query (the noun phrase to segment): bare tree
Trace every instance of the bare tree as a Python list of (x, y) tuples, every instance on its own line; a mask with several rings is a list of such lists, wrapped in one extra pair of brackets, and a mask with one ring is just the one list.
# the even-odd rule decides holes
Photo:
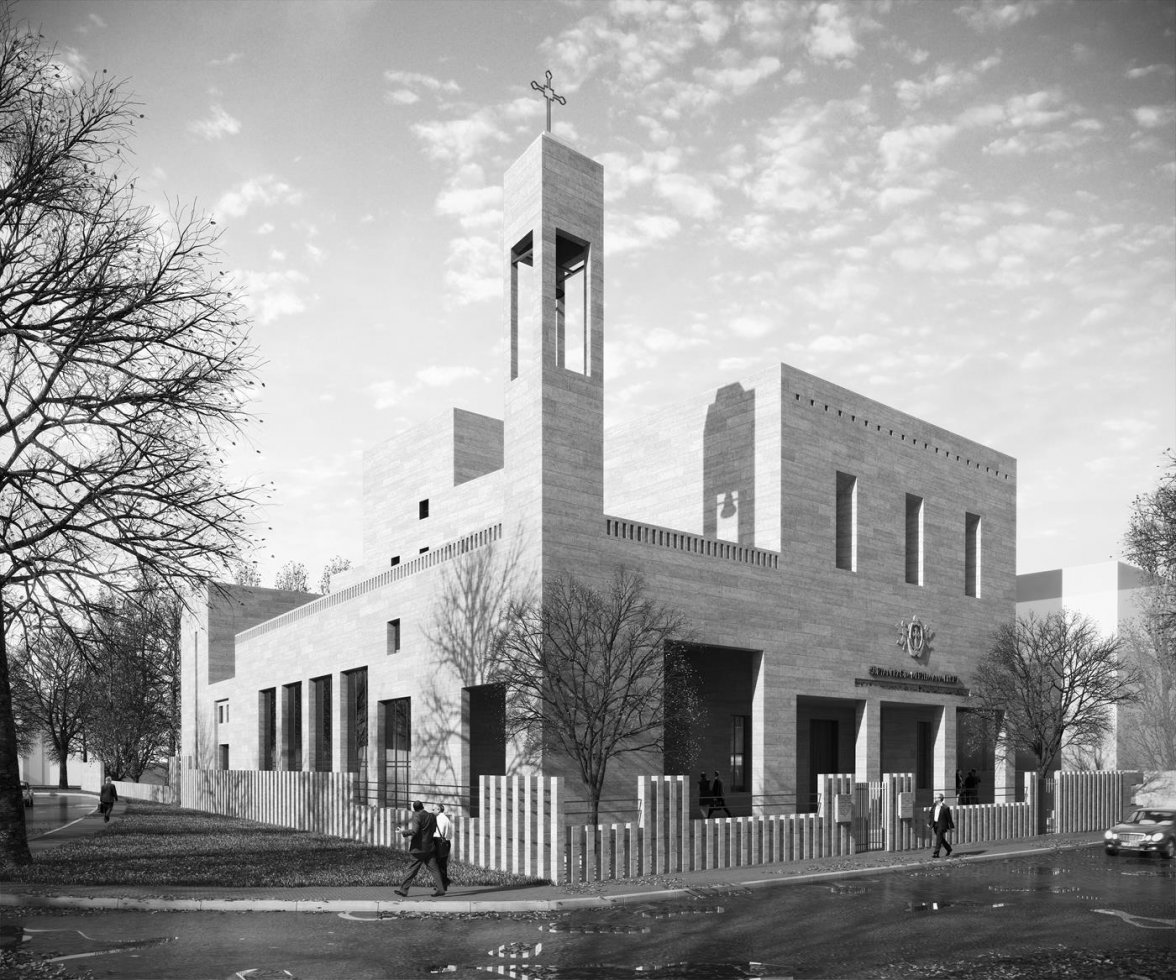
[(149, 572), (158, 587), (179, 592), (216, 576), (230, 560), (255, 548), (249, 512), (257, 491), (227, 483), (219, 450), (250, 417), (246, 407), (256, 362), (234, 286), (218, 267), (217, 233), (210, 218), (177, 205), (170, 218), (134, 202), (134, 182), (121, 155), (139, 115), (137, 104), (106, 74), (78, 80), (32, 34), (11, 24), (6, 9), (0, 10), (0, 647), (0, 862), (29, 862), (21, 801), (7, 654), (46, 623), (83, 630), (99, 588), (133, 588), (133, 573)]
[(454, 687), (467, 688), (490, 684), (495, 645), (505, 628), (511, 600), (531, 593), (532, 583), (521, 571), (521, 541), (508, 544), (497, 542), (467, 552), (443, 567), (429, 622), (422, 632), (433, 657), (422, 710), (414, 722), (421, 732), (417, 742), (429, 756), (424, 760), (458, 796), (475, 794), (474, 774), (450, 754), (452, 746), (459, 742), (464, 756), (469, 757), (470, 733), (463, 729), (462, 713), (453, 709)]
[(997, 745), (1033, 755), (1039, 776), (1051, 771), (1063, 749), (1094, 750), (1111, 730), (1111, 708), (1137, 700), (1137, 671), (1117, 656), (1120, 643), (1117, 637), (1102, 638), (1092, 620), (1070, 611), (1060, 611), (1041, 618), (1030, 616), (999, 627), (991, 650), (978, 666), (972, 696), (974, 707), (988, 723), (988, 734)]
[[(700, 710), (696, 687), (685, 682), (692, 670), (677, 641), (684, 640), (687, 625), (681, 613), (648, 599), (642, 577), (624, 569), (618, 571), (605, 591), (598, 591), (569, 575), (550, 582), (541, 600), (512, 601), (494, 653), (490, 677), (506, 685), (508, 731), (540, 746), (546, 755), (551, 750), (573, 761), (589, 794), (590, 822), (596, 823), (608, 765), (623, 754), (664, 750), (667, 717)], [(667, 674), (677, 679), (667, 684)]]
[(1176, 454), (1169, 450), (1165, 455), (1167, 467), (1154, 491), (1137, 496), (1133, 502), (1129, 526), (1124, 543), (1126, 560), (1143, 569), (1152, 581), (1154, 592), (1148, 615), (1153, 622), (1148, 631), (1162, 633), (1164, 637), (1158, 649), (1173, 658), (1169, 665), (1176, 669)]
[(179, 636), (181, 605), (177, 599), (145, 583), (135, 596), (110, 595), (102, 614), (98, 616), (88, 649), (91, 680), (91, 706), (87, 728), (88, 746), (103, 763), (108, 776), (138, 781), (145, 770), (176, 749), (178, 724)]
[(10, 671), (14, 708), (31, 731), (41, 736), (48, 742), (52, 757), (59, 765), (58, 787), (68, 787), (68, 761), (71, 754), (81, 748), (92, 704), (92, 688), (89, 668), (79, 642), (70, 631), (54, 626), (41, 632), (11, 652)]
[(324, 567), (320, 577), (319, 592), (325, 595), (330, 593), (332, 576), (339, 572), (345, 571), (351, 568), (352, 563), (349, 559), (336, 555), (329, 560)]
[(276, 576), (274, 588), (282, 590), (305, 592), (309, 591), (307, 571), (304, 564), (299, 562), (287, 561), (281, 568)]
[(239, 561), (232, 564), (231, 571), (234, 584), (242, 586), (250, 586), (255, 587), (261, 585), (261, 577), (256, 562)]
[[(1176, 639), (1170, 630), (1162, 628), (1162, 617), (1156, 616), (1150, 603), (1144, 606), (1141, 616), (1125, 626), (1122, 632), (1124, 648), (1138, 671), (1138, 702), (1128, 710), (1120, 725), (1134, 756), (1132, 765), (1147, 769), (1168, 771), (1176, 769), (1176, 649)], [(1151, 604), (1166, 601), (1152, 593)]]

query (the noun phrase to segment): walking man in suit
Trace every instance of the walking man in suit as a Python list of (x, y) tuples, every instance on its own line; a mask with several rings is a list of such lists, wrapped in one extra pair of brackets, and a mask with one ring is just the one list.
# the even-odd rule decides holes
[(414, 860), (405, 879), (395, 893), (403, 897), (408, 897), (408, 889), (422, 867), (427, 868), (433, 878), (435, 889), (432, 896), (437, 897), (445, 895), (445, 889), (437, 862), (434, 841), (436, 822), (433, 814), (425, 810), (422, 802), (414, 801), (412, 805), (414, 813), (409, 822), (401, 831), (402, 836), (410, 837), (410, 853)]
[(439, 804), (435, 816), (434, 843), (437, 863), (444, 890), (448, 889), (450, 882), (448, 874), (448, 863), (451, 845), (452, 821), (445, 812), (444, 804)]
[(944, 802), (944, 796), (941, 792), (937, 797), (931, 811), (931, 824), (935, 834), (935, 840), (932, 857), (939, 858), (941, 848), (945, 848), (947, 857), (951, 856), (953, 848), (947, 838), (947, 833), (955, 828), (950, 809)]

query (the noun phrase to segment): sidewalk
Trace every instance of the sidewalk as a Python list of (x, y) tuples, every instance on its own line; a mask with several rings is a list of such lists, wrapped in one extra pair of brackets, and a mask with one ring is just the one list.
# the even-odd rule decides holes
[[(452, 887), (446, 897), (430, 898), (431, 887), (417, 886), (406, 900), (385, 887), (230, 888), (163, 886), (68, 886), (0, 882), (0, 906), (161, 911), (261, 911), (393, 913), (553, 912), (696, 897), (709, 890), (754, 889), (905, 869), (932, 864), (947, 866), (962, 863), (1050, 853), (1056, 850), (1089, 847), (1101, 843), (1101, 832), (1070, 835), (1047, 835), (1024, 839), (957, 846), (951, 858), (932, 859), (929, 850), (901, 852), (866, 852), (847, 857), (834, 857), (706, 871), (679, 872), (618, 881), (573, 885)], [(68, 830), (29, 841), (34, 851), (98, 829), (101, 822), (90, 819), (72, 825)]]

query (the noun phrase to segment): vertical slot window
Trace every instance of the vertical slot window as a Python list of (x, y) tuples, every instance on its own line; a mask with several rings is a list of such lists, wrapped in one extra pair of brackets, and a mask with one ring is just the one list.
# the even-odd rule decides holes
[(589, 245), (563, 233), (556, 232), (556, 270), (555, 295), (557, 319), (557, 357), (560, 367), (585, 375), (590, 374), (591, 352), (590, 347), (588, 277)]
[(732, 715), (730, 754), (730, 787), (732, 791), (743, 792), (748, 791), (748, 779), (750, 768), (751, 726), (749, 716), (741, 715)]
[(922, 497), (907, 493), (906, 499), (905, 538), (906, 542), (905, 559), (905, 583), (921, 586), (924, 584), (924, 501)]
[(381, 702), (381, 726), (383, 730), (384, 752), (384, 807), (409, 807), (411, 798), (411, 698), (401, 698)]
[(856, 477), (839, 471), (836, 475), (836, 549), (836, 568), (857, 571), (857, 538), (858, 482)]
[(529, 232), (511, 249), (510, 307), (510, 379), (514, 380), (518, 376), (521, 347), (525, 349), (535, 334), (537, 303), (537, 280), (534, 262), (533, 235)]
[(312, 771), (327, 772), (332, 771), (332, 678), (328, 675), (323, 677), (312, 679), (311, 686), (313, 735), (311, 767)]
[(303, 765), (302, 750), (302, 684), (299, 682), (283, 686), (283, 737), (285, 757), (285, 770), (290, 771), (300, 771)]
[(368, 675), (365, 667), (343, 673), (343, 689), (346, 700), (346, 771), (357, 773), (361, 784), (361, 799), (367, 801), (366, 783), (368, 778)]
[(981, 517), (967, 512), (965, 522), (965, 595), (972, 597), (981, 597), (981, 581), (982, 559), (981, 555), (982, 541)]
[(392, 654), (398, 652), (401, 647), (401, 620), (398, 618), (387, 622), (387, 653)]
[(259, 728), (259, 769), (263, 771), (273, 771), (276, 767), (276, 688), (269, 688), (259, 692), (258, 718)]

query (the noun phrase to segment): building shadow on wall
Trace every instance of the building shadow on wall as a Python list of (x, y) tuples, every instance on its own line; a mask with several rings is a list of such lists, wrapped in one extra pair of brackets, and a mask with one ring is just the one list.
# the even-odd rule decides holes
[(738, 382), (717, 389), (715, 400), (707, 408), (703, 437), (703, 534), (747, 546), (755, 546), (755, 390), (745, 390)]
[(462, 555), (444, 568), (429, 623), (422, 631), (435, 659), (422, 695), (422, 711), (414, 720), (413, 767), (434, 774), (428, 782), (413, 780), (421, 795), (432, 795), (439, 802), (458, 805), (463, 813), (478, 816), (478, 777), (482, 775), (516, 775), (527, 769), (532, 759), (524, 747), (508, 744), (506, 733), (505, 689), (489, 681), (489, 670), (495, 639), (503, 627), (511, 601), (529, 593), (534, 583), (521, 567), (521, 544), (497, 542)]

